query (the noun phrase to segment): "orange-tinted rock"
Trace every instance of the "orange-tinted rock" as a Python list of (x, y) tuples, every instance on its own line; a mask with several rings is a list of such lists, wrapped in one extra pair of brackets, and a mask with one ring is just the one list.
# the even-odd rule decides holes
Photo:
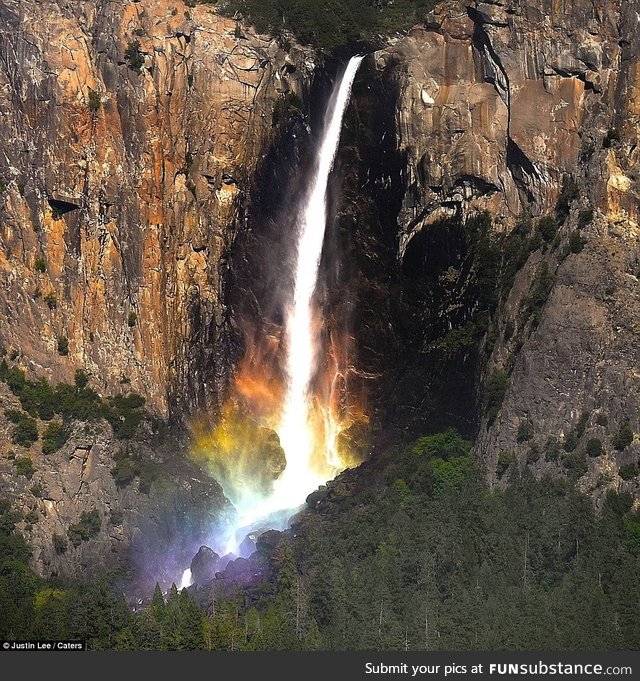
[[(224, 367), (201, 375), (193, 357), (204, 343), (213, 353), (224, 321), (222, 254), (229, 248), (238, 214), (257, 163), (271, 136), (271, 113), (275, 99), (290, 88), (299, 93), (311, 67), (308, 53), (294, 47), (286, 54), (276, 42), (238, 29), (236, 22), (217, 15), (208, 4), (192, 8), (165, 0), (146, 0), (105, 6), (92, 2), (68, 5), (60, 2), (42, 3), (29, 1), (0, 8), (0, 38), (12, 55), (12, 69), (0, 72), (1, 145), (7, 157), (0, 170), (7, 187), (0, 199), (3, 205), (0, 263), (3, 274), (0, 298), (6, 320), (0, 331), (5, 349), (20, 349), (33, 371), (54, 380), (70, 380), (76, 367), (85, 367), (107, 393), (119, 392), (123, 376), (130, 380), (130, 388), (146, 395), (150, 406), (166, 416), (171, 395), (176, 406), (204, 406), (215, 390), (194, 390), (193, 385), (224, 373)], [(126, 47), (137, 41), (144, 60), (140, 75), (126, 65)], [(58, 336), (69, 337), (69, 355), (61, 358), (56, 350)], [(37, 257), (46, 258), (47, 272), (36, 273), (34, 264)], [(43, 299), (48, 292), (56, 296), (56, 308), (50, 309)], [(89, 104), (91, 90), (99, 95), (99, 106)], [(222, 183), (225, 173), (236, 178), (233, 186)], [(128, 326), (129, 312), (136, 312), (136, 325)]]

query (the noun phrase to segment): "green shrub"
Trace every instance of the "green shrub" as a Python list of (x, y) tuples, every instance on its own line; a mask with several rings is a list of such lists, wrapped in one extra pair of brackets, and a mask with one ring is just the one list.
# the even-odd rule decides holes
[(9, 409), (4, 412), (5, 417), (11, 422), (17, 425), (26, 415), (19, 410), (13, 409)]
[(25, 522), (29, 525), (33, 525), (38, 522), (39, 518), (38, 512), (34, 510), (30, 510), (25, 516), (24, 518)]
[(563, 445), (563, 449), (567, 452), (571, 452), (575, 450), (577, 446), (578, 442), (578, 438), (575, 432), (571, 431), (565, 438)]
[(560, 455), (560, 444), (556, 438), (550, 437), (545, 444), (544, 451), (544, 457), (545, 461), (550, 462), (554, 462), (558, 460)]
[(489, 423), (492, 423), (498, 415), (509, 385), (510, 379), (508, 374), (501, 370), (497, 370), (490, 376), (487, 386), (487, 393), (488, 397), (487, 412)]
[(519, 425), (517, 433), (517, 442), (520, 443), (529, 442), (532, 438), (534, 434), (534, 429), (533, 424), (529, 421), (522, 421)]
[(35, 471), (32, 460), (27, 457), (17, 457), (14, 461), (15, 470), (18, 475), (23, 475), (29, 479), (31, 479)]
[(69, 342), (67, 337), (62, 336), (58, 338), (57, 345), (57, 350), (59, 355), (63, 356), (67, 356), (69, 353)]
[(77, 388), (82, 389), (86, 388), (88, 384), (89, 380), (89, 375), (82, 369), (76, 369), (74, 379), (74, 384)]
[(96, 113), (100, 108), (101, 104), (101, 100), (99, 94), (91, 88), (88, 88), (88, 100), (87, 104), (88, 108), (92, 113)]
[[(105, 418), (111, 425), (117, 438), (126, 439), (134, 436), (140, 423), (147, 415), (144, 409), (146, 399), (135, 393), (102, 399), (93, 389), (87, 387), (88, 375), (82, 370), (76, 371), (74, 386), (60, 382), (54, 389), (43, 379), (27, 381), (24, 371), (16, 367), (9, 368), (5, 360), (0, 363), (0, 379), (6, 382), (13, 394), (17, 396), (26, 412), (32, 416), (37, 416), (44, 420), (50, 420), (57, 414), (61, 416), (65, 425), (73, 419), (84, 421)], [(37, 441), (37, 427), (34, 421), (25, 414), (16, 410), (9, 410), (4, 414), (19, 427), (17, 438), (30, 443)]]
[(585, 455), (574, 452), (566, 455), (563, 460), (563, 464), (569, 475), (572, 480), (576, 480), (583, 476), (588, 470), (588, 466)]
[(35, 270), (38, 272), (42, 273), (46, 272), (47, 268), (47, 264), (45, 258), (41, 257), (37, 257), (35, 261)]
[(6, 383), (14, 395), (19, 395), (26, 382), (26, 377), (24, 371), (16, 367), (9, 368), (4, 358), (0, 365), (0, 379)]
[(634, 437), (634, 433), (628, 420), (625, 420), (620, 426), (618, 432), (613, 436), (612, 441), (613, 446), (617, 451), (622, 451), (633, 442)]
[(37, 498), (42, 498), (44, 491), (42, 485), (39, 483), (35, 483), (30, 487), (30, 491), (33, 496)]
[(537, 231), (539, 235), (545, 243), (551, 243), (555, 238), (558, 228), (558, 222), (551, 216), (543, 216), (538, 222), (537, 227)]
[(576, 254), (581, 252), (584, 248), (588, 240), (582, 236), (578, 229), (571, 232), (569, 240), (569, 248), (570, 252)]
[(130, 328), (136, 326), (137, 320), (137, 316), (136, 312), (132, 311), (131, 310), (128, 314), (127, 323)]
[(82, 542), (87, 541), (99, 534), (101, 526), (101, 518), (98, 511), (95, 509), (88, 512), (84, 510), (81, 514), (79, 522), (70, 526), (67, 533), (70, 540), (74, 547), (78, 547)]
[(44, 302), (46, 303), (50, 310), (53, 310), (57, 308), (57, 299), (54, 293), (50, 292), (44, 296)]
[(69, 437), (69, 434), (64, 427), (63, 423), (57, 421), (53, 421), (48, 424), (43, 433), (42, 438), (42, 448), (43, 454), (48, 455), (60, 449), (67, 441)]
[(110, 512), (110, 523), (114, 526), (121, 526), (123, 523), (123, 514), (121, 510), (117, 509), (112, 509)]
[(433, 475), (433, 491), (434, 495), (438, 495), (448, 491), (454, 490), (459, 488), (470, 469), (472, 464), (471, 458), (467, 456), (461, 456), (445, 460), (438, 458), (432, 460), (429, 465)]
[(124, 55), (125, 61), (128, 67), (136, 73), (141, 74), (145, 61), (144, 57), (140, 49), (140, 44), (138, 40), (129, 42)]
[(609, 490), (606, 495), (605, 500), (605, 507), (615, 515), (622, 516), (629, 512), (633, 505), (633, 498), (631, 494), (627, 493), (619, 493), (613, 490)]
[(586, 451), (587, 455), (593, 458), (600, 456), (603, 452), (603, 445), (601, 440), (597, 438), (591, 438), (587, 443), (586, 447)]
[(619, 470), (619, 474), (622, 479), (626, 481), (633, 479), (640, 474), (640, 469), (637, 463), (632, 463), (621, 466)]
[(116, 438), (121, 439), (129, 439), (134, 436), (140, 423), (146, 415), (143, 409), (146, 400), (141, 396), (135, 393), (131, 393), (127, 396), (119, 395), (107, 399), (103, 411), (103, 415), (112, 427)]
[(89, 388), (80, 388), (62, 383), (57, 386), (55, 392), (55, 396), (58, 401), (57, 412), (66, 420), (76, 419), (82, 421), (92, 420), (102, 417), (106, 407), (105, 403), (95, 391)]
[(65, 553), (67, 551), (68, 543), (66, 539), (62, 536), (57, 534), (53, 534), (53, 546), (56, 553), (60, 555)]
[(115, 467), (110, 471), (117, 487), (121, 488), (127, 486), (132, 483), (135, 478), (139, 478), (139, 488), (142, 493), (148, 494), (154, 481), (157, 479), (157, 468), (152, 463), (143, 461), (137, 454), (130, 454), (121, 448), (114, 456)]
[(413, 445), (411, 450), (414, 455), (424, 457), (428, 459), (439, 458), (446, 460), (450, 458), (461, 456), (465, 456), (470, 452), (471, 443), (461, 437), (456, 430), (451, 428), (442, 433), (419, 438)]
[(128, 486), (135, 478), (139, 474), (139, 470), (136, 464), (136, 460), (123, 450), (119, 450), (114, 456), (115, 466), (111, 469), (111, 474), (115, 482), (117, 487), (122, 488)]
[(581, 438), (584, 434), (589, 421), (590, 413), (587, 411), (582, 413), (575, 428), (575, 431), (578, 438)]
[(5, 416), (15, 424), (12, 435), (11, 440), (14, 444), (28, 448), (38, 440), (38, 431), (36, 421), (28, 415), (16, 410), (9, 410), (5, 412)]
[(573, 177), (569, 175), (565, 175), (563, 178), (562, 188), (557, 200), (555, 210), (556, 217), (560, 225), (563, 225), (569, 215), (572, 203), (579, 197), (579, 189), (577, 184)]
[(623, 523), (625, 531), (625, 536), (626, 542), (631, 552), (636, 556), (640, 556), (640, 517), (637, 513), (635, 516), (628, 516), (623, 519)]
[(539, 266), (534, 277), (529, 293), (523, 298), (522, 305), (524, 320), (527, 321), (531, 317), (534, 328), (538, 326), (542, 315), (542, 310), (553, 287), (555, 277), (551, 271), (547, 262), (543, 261)]
[(55, 398), (55, 394), (53, 390), (45, 379), (40, 379), (34, 382), (25, 382), (18, 395), (23, 409), (29, 414), (34, 417), (38, 417), (44, 420), (51, 420), (55, 414), (56, 405)]

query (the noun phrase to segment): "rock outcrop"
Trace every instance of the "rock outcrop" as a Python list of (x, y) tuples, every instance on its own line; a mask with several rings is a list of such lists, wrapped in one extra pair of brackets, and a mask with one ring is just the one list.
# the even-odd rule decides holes
[(53, 380), (68, 379), (76, 366), (87, 368), (107, 393), (115, 393), (124, 379), (160, 414), (215, 406), (229, 371), (228, 311), (225, 304), (226, 258), (248, 196), (251, 177), (270, 138), (274, 103), (290, 91), (301, 93), (312, 69), (311, 52), (248, 32), (207, 5), (192, 7), (169, 0), (67, 3), (5, 0), (0, 5), (0, 108), (3, 124), (0, 134), (0, 246), (2, 346), (21, 354), (27, 367)]
[(536, 2), (457, 0), (441, 3), (422, 26), (415, 27), (406, 38), (375, 54), (377, 69), (393, 69), (401, 90), (396, 110), (398, 148), (406, 157), (406, 191), (399, 219), (401, 254), (412, 236), (430, 222), (461, 207), (466, 211), (489, 210), (500, 229), (508, 229), (520, 215), (543, 215), (554, 206), (565, 173), (575, 173), (584, 157), (601, 144), (609, 128), (619, 131), (622, 153), (599, 155), (600, 167), (593, 166), (586, 190), (593, 202), (610, 216), (638, 223), (637, 190), (628, 174), (637, 163), (637, 41), (638, 17), (632, 3), (540, 0)]
[[(434, 294), (424, 298), (425, 313), (415, 307), (402, 323), (407, 328), (435, 305), (437, 322), (453, 329), (474, 320), (473, 305), (461, 316), (460, 285), (471, 260), (455, 254), (456, 241), (438, 242), (437, 234), (426, 236), (440, 217), (462, 218), (487, 210), (498, 233), (507, 233), (520, 223), (534, 230), (539, 217), (551, 214), (560, 226), (553, 243), (533, 250), (500, 311), (497, 326), (483, 346), (490, 356), (477, 364), (477, 384), (468, 372), (465, 393), (476, 395), (479, 431), (476, 449), (494, 481), (504, 475), (511, 460), (530, 465), (537, 474), (548, 472), (579, 477), (579, 485), (600, 497), (610, 488), (638, 493), (638, 442), (615, 449), (615, 435), (628, 418), (634, 432), (640, 431), (640, 382), (638, 376), (638, 264), (640, 260), (638, 118), (640, 60), (639, 17), (636, 3), (539, 0), (453, 1), (443, 3), (406, 37), (374, 55), (370, 71), (398, 88), (394, 130), (403, 186), (398, 211), (395, 256), (411, 274), (409, 282), (399, 279), (397, 285), (404, 297), (413, 295), (416, 279), (427, 282)], [(549, 289), (542, 298), (539, 320), (528, 324), (522, 309), (529, 303), (542, 263), (549, 273)], [(496, 375), (504, 380), (497, 418), (487, 410), (486, 389)], [(419, 271), (405, 260), (417, 236), (425, 240)], [(421, 405), (440, 397), (428, 392), (436, 367), (425, 379)], [(589, 439), (602, 442), (602, 452), (591, 457), (585, 455)], [(446, 294), (446, 276), (459, 289), (455, 295)], [(557, 202), (565, 185), (565, 206), (558, 211)], [(468, 363), (471, 351), (456, 357)], [(435, 261), (444, 250), (444, 265)]]
[(206, 546), (201, 546), (196, 554), (193, 558), (190, 566), (193, 582), (198, 585), (203, 585), (209, 582), (215, 577), (216, 571), (220, 562), (220, 556), (210, 548)]
[[(181, 446), (171, 438), (152, 434), (143, 423), (135, 440), (117, 440), (105, 421), (72, 424), (70, 439), (56, 452), (43, 452), (42, 441), (27, 448), (11, 444), (11, 426), (4, 417), (0, 417), (0, 497), (9, 499), (22, 517), (19, 527), (30, 544), (34, 569), (43, 576), (84, 579), (120, 569), (124, 563), (135, 567), (135, 574), (127, 586), (128, 593), (149, 595), (157, 581), (166, 588), (179, 579), (198, 547), (211, 539), (217, 528), (235, 513), (218, 484), (187, 459)], [(4, 409), (20, 409), (20, 404), (4, 385), (0, 385), (0, 406)]]

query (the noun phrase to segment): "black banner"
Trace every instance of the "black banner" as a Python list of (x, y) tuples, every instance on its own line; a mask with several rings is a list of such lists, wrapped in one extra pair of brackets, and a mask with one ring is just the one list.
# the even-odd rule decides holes
[(246, 652), (126, 652), (88, 651), (83, 655), (66, 655), (44, 656), (44, 652), (84, 652), (85, 644), (77, 641), (0, 642), (0, 650), (6, 653), (0, 663), (4, 668), (10, 661), (18, 663), (22, 673), (55, 673), (59, 664), (61, 673), (76, 668), (89, 674), (97, 664), (103, 673), (125, 669), (139, 661), (145, 665), (145, 675), (157, 672), (165, 678), (174, 674), (177, 678), (198, 673), (200, 666), (204, 674), (229, 674), (236, 678), (313, 679), (320, 678), (329, 681), (380, 679), (468, 679), (490, 678), (501, 679), (592, 679), (598, 677), (621, 677), (625, 679), (640, 679), (640, 652), (533, 652), (408, 652), (404, 653), (356, 652), (319, 653), (281, 652), (260, 653)]

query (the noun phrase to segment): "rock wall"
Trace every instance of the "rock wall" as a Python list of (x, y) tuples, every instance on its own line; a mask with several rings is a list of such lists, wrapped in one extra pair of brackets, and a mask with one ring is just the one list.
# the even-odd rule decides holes
[(377, 69), (394, 69), (402, 91), (395, 111), (399, 150), (406, 152), (406, 194), (400, 217), (400, 254), (412, 236), (430, 222), (461, 207), (466, 211), (489, 210), (500, 229), (508, 229), (520, 215), (542, 215), (554, 205), (565, 173), (574, 173), (581, 154), (591, 143), (600, 143), (608, 128), (618, 128), (624, 144), (623, 167), (618, 167), (614, 158), (603, 159), (602, 172), (593, 172), (588, 188), (591, 199), (608, 214), (637, 222), (637, 200), (631, 179), (624, 173), (637, 164), (636, 140), (638, 115), (635, 94), (638, 64), (635, 48), (638, 19), (633, 3), (605, 2), (595, 4), (581, 0), (539, 0), (529, 3), (516, 0), (488, 2), (457, 0), (440, 4), (422, 26), (415, 27), (406, 38), (375, 54)]
[(0, 134), (0, 310), (2, 314), (1, 343), (8, 352), (21, 353), (25, 367), (52, 380), (69, 379), (75, 367), (86, 367), (105, 392), (118, 393), (123, 382), (147, 397), (150, 407), (162, 414), (215, 406), (229, 370), (228, 312), (225, 303), (226, 254), (241, 221), (253, 173), (270, 139), (274, 102), (290, 90), (301, 93), (313, 65), (310, 52), (286, 45), (286, 53), (275, 40), (250, 33), (205, 5), (190, 8), (180, 0), (64, 3), (4, 0), (0, 5), (0, 108), (3, 124)]
[[(84, 579), (119, 570), (125, 565), (136, 569), (126, 575), (126, 590), (129, 595), (149, 596), (158, 581), (166, 590), (174, 581), (179, 583), (182, 573), (201, 544), (210, 542), (216, 531), (235, 513), (219, 485), (185, 457), (184, 448), (163, 430), (154, 434), (148, 422), (142, 422), (135, 440), (118, 440), (104, 420), (73, 424), (68, 442), (55, 452), (43, 451), (42, 440), (26, 449), (10, 442), (14, 428), (3, 415), (0, 419), (0, 498), (9, 499), (22, 517), (18, 526), (31, 546), (33, 568), (43, 576)], [(20, 402), (0, 383), (0, 405), (3, 410), (20, 409)], [(96, 526), (84, 537), (80, 531), (85, 513), (96, 514)], [(41, 434), (46, 424), (39, 421)]]
[[(398, 153), (405, 162), (400, 174), (405, 186), (397, 219), (396, 258), (404, 266), (408, 247), (417, 237), (428, 240), (431, 253), (452, 248), (429, 231), (441, 217), (462, 218), (488, 210), (497, 231), (505, 234), (521, 223), (534, 230), (539, 216), (554, 215), (565, 177), (570, 177), (574, 190), (569, 213), (552, 244), (533, 250), (499, 313), (493, 340), (485, 339), (476, 379), (468, 372), (466, 391), (475, 393), (480, 431), (476, 449), (493, 481), (501, 478), (512, 458), (541, 475), (546, 472), (579, 477), (579, 485), (600, 497), (610, 488), (638, 493), (638, 442), (616, 451), (613, 438), (627, 418), (636, 434), (640, 429), (640, 384), (638, 380), (638, 263), (640, 259), (638, 217), (638, 186), (639, 16), (637, 3), (554, 0), (455, 1), (442, 3), (424, 22), (391, 46), (374, 54), (374, 69), (399, 87), (395, 127)], [(548, 266), (552, 284), (537, 326), (523, 320), (523, 310), (542, 262)], [(491, 377), (502, 371), (509, 381), (496, 419), (488, 414), (486, 395)], [(454, 329), (459, 321), (456, 306), (442, 307), (440, 317)], [(584, 457), (589, 439), (602, 441), (602, 454)], [(449, 255), (452, 277), (462, 280), (455, 256)], [(420, 280), (430, 277), (424, 268), (437, 256), (425, 254)], [(560, 454), (543, 453), (555, 440)], [(428, 396), (430, 377), (424, 377), (423, 396)], [(426, 309), (438, 301), (424, 299)]]

